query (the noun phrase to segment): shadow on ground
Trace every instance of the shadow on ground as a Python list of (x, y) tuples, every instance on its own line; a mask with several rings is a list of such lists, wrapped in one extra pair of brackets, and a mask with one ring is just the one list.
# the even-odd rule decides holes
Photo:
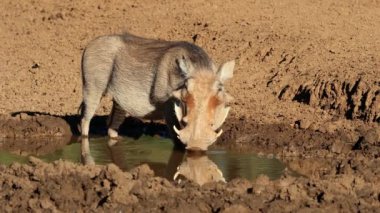
[[(158, 135), (162, 137), (169, 137), (169, 133), (165, 124), (152, 122), (145, 122), (136, 118), (131, 117), (127, 117), (123, 123), (120, 127), (119, 132), (120, 135), (130, 137), (136, 139), (140, 138), (143, 135), (148, 135), (153, 136)], [(72, 135), (76, 136), (80, 135), (79, 125), (80, 125), (80, 115), (68, 115), (64, 116), (54, 115), (46, 113), (41, 112), (19, 111), (11, 114), (12, 117), (30, 117), (47, 116), (52, 117), (63, 120), (69, 125)], [(90, 131), (90, 135), (107, 135), (107, 120), (108, 116), (96, 116), (91, 120)]]

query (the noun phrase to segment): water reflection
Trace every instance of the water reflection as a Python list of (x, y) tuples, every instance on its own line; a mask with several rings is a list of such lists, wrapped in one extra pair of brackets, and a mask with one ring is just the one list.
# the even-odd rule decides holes
[[(156, 175), (179, 182), (185, 179), (193, 181), (201, 185), (210, 182), (220, 181), (224, 182), (237, 177), (242, 177), (252, 179), (261, 174), (267, 174), (272, 180), (280, 177), (285, 167), (281, 162), (276, 159), (261, 158), (251, 153), (246, 154), (229, 152), (224, 150), (211, 150), (207, 153), (186, 152), (175, 148), (170, 141), (166, 141), (161, 139), (148, 138), (135, 141), (119, 141), (109, 138), (107, 142), (94, 140), (90, 142), (88, 138), (83, 138), (81, 142), (81, 162), (86, 165), (93, 165), (96, 161), (98, 164), (113, 163), (122, 169), (127, 171), (136, 166), (141, 164), (146, 163), (153, 169)], [(94, 148), (95, 157), (93, 157), (90, 147)]]
[[(202, 184), (212, 181), (228, 181), (237, 177), (245, 178), (251, 180), (262, 174), (266, 175), (271, 179), (277, 179), (284, 173), (285, 165), (278, 160), (273, 158), (260, 157), (253, 153), (242, 153), (219, 149), (214, 149), (208, 150), (206, 154), (187, 153), (181, 150), (177, 150), (170, 139), (160, 137), (142, 136), (137, 140), (130, 138), (125, 138), (119, 141), (105, 138), (84, 138), (78, 141), (76, 139), (64, 147), (53, 152), (38, 156), (37, 157), (46, 162), (52, 162), (61, 159), (81, 163), (88, 165), (98, 164), (102, 165), (113, 163), (123, 170), (128, 171), (133, 168), (144, 163), (148, 164), (154, 171), (156, 175), (172, 180), (180, 181), (186, 179)], [(13, 162), (26, 163), (29, 156), (21, 156), (4, 150), (0, 151), (0, 164), (9, 164)]]
[(194, 153), (187, 153), (185, 158), (182, 162), (177, 168), (177, 172), (174, 175), (173, 179), (179, 182), (183, 179), (187, 179), (199, 184), (200, 185), (211, 182), (226, 182), (222, 172), (216, 164), (208, 158), (208, 156), (204, 153), (200, 154)]
[(87, 137), (83, 137), (81, 141), (81, 162), (85, 165), (95, 165), (95, 162), (93, 157), (92, 157), (90, 148), (89, 143), (89, 138)]
[[(225, 182), (225, 180), (222, 173), (216, 164), (208, 158), (205, 152), (199, 153), (190, 153), (173, 147), (172, 151), (167, 164), (149, 162), (149, 166), (155, 171), (156, 175), (162, 176), (175, 181), (180, 182), (185, 179), (193, 181), (201, 185), (210, 182), (221, 181)], [(124, 163), (129, 161), (125, 157), (125, 152), (117, 146), (118, 141), (114, 139), (109, 139), (107, 143), (113, 162), (121, 168), (127, 168), (129, 167)], [(81, 162), (85, 165), (94, 165), (95, 163), (93, 156), (91, 154), (89, 138), (85, 137), (81, 139)]]

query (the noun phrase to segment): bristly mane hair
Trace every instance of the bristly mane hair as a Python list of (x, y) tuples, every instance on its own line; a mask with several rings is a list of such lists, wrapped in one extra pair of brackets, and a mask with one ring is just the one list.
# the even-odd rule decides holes
[(198, 46), (192, 43), (184, 41), (172, 41), (158, 40), (142, 38), (129, 33), (125, 33), (122, 35), (123, 41), (130, 44), (133, 43), (138, 44), (142, 48), (141, 52), (165, 52), (170, 49), (175, 48), (183, 48), (187, 53), (188, 58), (195, 68), (205, 68), (205, 70), (212, 70), (213, 66), (212, 60), (204, 50)]

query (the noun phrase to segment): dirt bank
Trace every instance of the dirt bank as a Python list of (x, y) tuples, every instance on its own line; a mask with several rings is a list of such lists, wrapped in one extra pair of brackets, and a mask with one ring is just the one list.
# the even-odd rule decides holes
[[(285, 176), (279, 180), (269, 181), (265, 176), (255, 180), (235, 180), (227, 184), (221, 183), (207, 184), (201, 187), (189, 182), (178, 184), (154, 176), (149, 168), (141, 167), (129, 172), (122, 172), (114, 166), (83, 166), (65, 162), (46, 164), (32, 158), (30, 165), (1, 166), (0, 184), (1, 204), (6, 211), (51, 209), (64, 211), (78, 209), (88, 210), (165, 211), (187, 210), (239, 212), (248, 211), (282, 211), (318, 209), (341, 211), (376, 211), (380, 204), (380, 161), (380, 3), (376, 1), (282, 1), (154, 1), (111, 1), (97, 0), (90, 2), (52, 1), (16, 1), (4, 0), (0, 7), (0, 40), (2, 44), (0, 59), (0, 148), (24, 155), (47, 153), (64, 146), (77, 131), (78, 118), (76, 114), (81, 98), (80, 62), (82, 51), (88, 42), (97, 36), (128, 31), (141, 36), (171, 40), (186, 40), (202, 46), (218, 63), (235, 58), (237, 63), (234, 78), (227, 87), (235, 99), (230, 116), (224, 126), (224, 133), (217, 145), (233, 149), (254, 150), (265, 155), (273, 155), (288, 163), (289, 167), (303, 175), (297, 178)], [(163, 125), (130, 121), (125, 124), (125, 134), (136, 138), (143, 133), (154, 134), (165, 134)], [(108, 97), (97, 112), (98, 116), (93, 123), (97, 134), (104, 134), (105, 115), (111, 110)], [(128, 131), (132, 126), (148, 130), (144, 132)]]
[[(46, 210), (76, 210), (122, 210), (128, 212), (135, 211), (139, 212), (144, 211), (192, 212), (196, 211), (207, 212), (228, 212), (237, 211), (241, 212), (264, 211), (264, 212), (321, 209), (327, 210), (356, 211), (375, 211), (380, 207), (379, 196), (379, 178), (359, 175), (348, 165), (343, 173), (354, 173), (345, 175), (339, 174), (329, 178), (329, 173), (317, 180), (313, 178), (302, 178), (284, 177), (276, 181), (271, 181), (263, 176), (252, 182), (241, 179), (236, 179), (228, 183), (214, 183), (206, 184), (201, 187), (189, 182), (174, 184), (165, 179), (154, 177), (153, 171), (144, 165), (136, 168), (129, 173), (123, 172), (117, 167), (113, 165), (103, 166), (81, 166), (66, 162), (59, 161), (52, 164), (46, 164), (32, 157), (31, 166), (15, 164), (8, 168), (0, 167), (1, 172), (0, 181), (2, 186), (1, 195), (4, 199), (0, 201), (5, 211), (15, 211), (28, 209), (33, 211)], [(377, 181), (369, 183), (365, 181), (369, 178)]]

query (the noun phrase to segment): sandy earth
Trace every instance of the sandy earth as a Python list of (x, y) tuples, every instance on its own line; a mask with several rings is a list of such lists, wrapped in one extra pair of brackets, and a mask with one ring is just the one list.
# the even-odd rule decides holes
[[(242, 150), (250, 149), (266, 154), (274, 154), (303, 176), (296, 178), (284, 175), (279, 181), (269, 181), (265, 176), (255, 180), (235, 180), (229, 183), (212, 183), (201, 187), (189, 182), (175, 184), (152, 175), (152, 171), (144, 166), (127, 173), (112, 166), (84, 166), (63, 162), (47, 164), (31, 158), (31, 165), (0, 166), (0, 203), (7, 211), (48, 209), (62, 211), (81, 209), (85, 210), (168, 211), (184, 211), (189, 210), (238, 212), (249, 211), (297, 211), (315, 209), (350, 211), (376, 211), (380, 205), (380, 2), (375, 0), (361, 1), (233, 1), (128, 1), (95, 1), (87, 2), (67, 1), (4, 1), (0, 5), (0, 40), (2, 44), (0, 54), (0, 148), (23, 154), (41, 154), (62, 147), (76, 130), (77, 119), (76, 114), (81, 98), (80, 60), (83, 49), (89, 41), (100, 35), (128, 31), (141, 36), (171, 40), (184, 40), (194, 42), (202, 47), (219, 63), (235, 58), (237, 63), (234, 78), (227, 87), (236, 100), (225, 126), (225, 133), (217, 145)], [(110, 102), (106, 98), (97, 115), (107, 114), (110, 110)], [(99, 117), (100, 125), (105, 120)], [(39, 138), (37, 143), (32, 137)]]

